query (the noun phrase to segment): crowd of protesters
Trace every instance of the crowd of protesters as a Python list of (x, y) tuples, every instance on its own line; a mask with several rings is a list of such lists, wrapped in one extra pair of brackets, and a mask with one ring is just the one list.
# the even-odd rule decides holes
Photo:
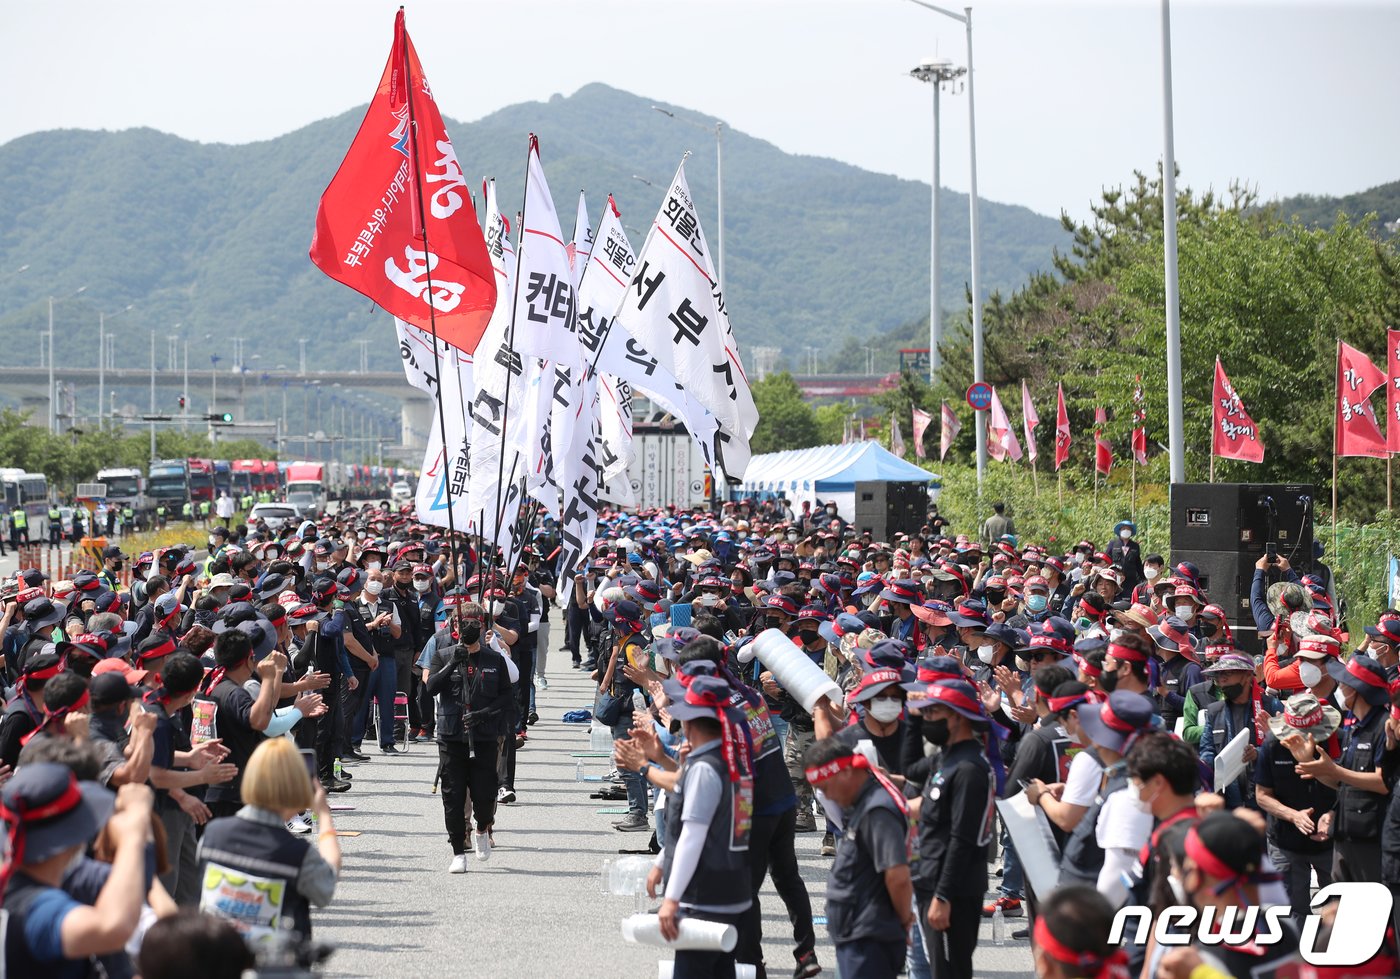
[[(515, 561), (417, 522), (411, 510), (370, 504), (283, 529), (214, 527), (201, 553), (181, 547), (133, 556), (109, 546), (102, 569), (55, 582), (28, 568), (0, 587), (7, 704), (0, 722), (0, 812), (10, 836), (4, 883), (6, 964), (17, 975), (221, 974), (273, 949), (311, 957), (311, 908), (332, 902), (341, 860), (328, 797), (353, 791), (353, 769), (378, 752), (389, 765), (410, 741), (435, 741), (451, 874), (491, 857), (498, 806), (516, 802), (516, 765), (546, 686), (552, 612), (563, 622), (560, 649), (597, 689), (591, 720), (612, 733), (615, 790), (628, 804), (615, 830), (646, 840), (657, 861), (648, 883), (663, 936), (676, 937), (686, 918), (733, 925), (735, 950), (678, 950), (674, 976), (730, 976), (741, 962), (761, 976), (788, 971), (764, 961), (760, 885), (770, 877), (788, 920), (795, 977), (819, 975), (814, 904), (796, 858), (803, 833), (831, 860), (824, 913), (841, 976), (968, 976), (984, 918), (1031, 942), (1040, 976), (1257, 976), (1296, 960), (1313, 892), (1335, 880), (1400, 885), (1400, 810), (1390, 806), (1400, 728), (1391, 695), (1400, 656), (1400, 612), (1347, 634), (1321, 554), (1304, 575), (1272, 553), (1259, 558), (1250, 593), (1254, 629), (1240, 629), (1210, 597), (1195, 566), (1141, 551), (1132, 522), (1120, 522), (1109, 544), (1050, 549), (1020, 539), (1002, 506), (968, 536), (931, 509), (922, 531), (877, 542), (825, 505), (794, 510), (781, 499), (726, 504), (719, 514), (674, 509), (605, 514), (585, 565), (561, 577), (553, 522), (542, 520)], [(1158, 943), (1155, 932), (1108, 941), (1116, 911), (1176, 907), (1285, 909), (1283, 935)], [(994, 803), (1021, 795), (1053, 839), (1054, 880), (1037, 893)], [(840, 689), (804, 705), (754, 653), (775, 629)], [(1366, 967), (1345, 974), (1391, 974), (1394, 936)], [(1219, 759), (1240, 759), (1218, 785)]]

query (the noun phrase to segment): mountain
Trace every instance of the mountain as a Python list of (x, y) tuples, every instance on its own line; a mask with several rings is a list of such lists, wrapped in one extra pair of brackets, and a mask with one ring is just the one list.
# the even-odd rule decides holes
[(1330, 226), (1340, 212), (1355, 222), (1373, 213), (1377, 216), (1376, 233), (1389, 238), (1400, 232), (1400, 180), (1341, 197), (1303, 195), (1282, 199), (1274, 204), (1282, 215), (1296, 217), (1305, 224), (1317, 226)]
[[(390, 322), (364, 299), (320, 274), (306, 257), (318, 200), (364, 116), (362, 107), (265, 142), (241, 145), (198, 144), (148, 129), (106, 132), (64, 130), (30, 134), (0, 147), (0, 342), (16, 364), (39, 364), (37, 333), (48, 327), (48, 297), (84, 292), (53, 307), (60, 361), (96, 364), (98, 311), (107, 312), (119, 365), (146, 365), (154, 329), (159, 367), (165, 366), (165, 336), (178, 335), (189, 341), (191, 366), (206, 367), (212, 354), (230, 364), (234, 337), (246, 338), (244, 358), (254, 369), (297, 368), (298, 338), (308, 339), (308, 367), (358, 367), (360, 339), (369, 339), (372, 367), (391, 370), (397, 359)], [(724, 130), (726, 299), (742, 349), (773, 345), (795, 360), (809, 345), (830, 356), (847, 340), (911, 323), (928, 312), (928, 185), (870, 172), (829, 159), (788, 154), (760, 138)], [(611, 191), (638, 247), (683, 150), (694, 149), (686, 169), (709, 239), (717, 244), (714, 139), (685, 122), (711, 124), (706, 116), (667, 105), (668, 119), (645, 98), (594, 83), (567, 97), (510, 106), (473, 123), (448, 123), (466, 173), (495, 175), (503, 203), (521, 199), (527, 132), (540, 134), (542, 157), (567, 235), (571, 231), (578, 187), (586, 188), (594, 223)], [(1069, 240), (1057, 221), (1022, 207), (982, 202), (985, 289), (1011, 290)], [(967, 197), (943, 190), (943, 285), (949, 311), (961, 306), (968, 274)]]

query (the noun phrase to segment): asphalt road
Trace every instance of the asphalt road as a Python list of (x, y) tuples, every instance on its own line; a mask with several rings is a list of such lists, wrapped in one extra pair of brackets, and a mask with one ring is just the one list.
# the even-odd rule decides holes
[[(603, 894), (598, 882), (602, 861), (622, 847), (644, 847), (645, 834), (618, 834), (610, 825), (619, 816), (596, 811), (622, 805), (589, 799), (599, 782), (576, 782), (576, 753), (589, 750), (587, 726), (562, 724), (563, 711), (592, 704), (587, 677), (568, 668), (567, 654), (551, 652), (550, 688), (537, 696), (540, 719), (518, 761), (516, 804), (500, 807), (492, 858), (484, 864), (471, 859), (465, 876), (445, 873), (452, 856), (443, 827), (440, 797), (431, 793), (437, 754), (432, 744), (417, 744), (403, 757), (373, 756), (373, 761), (353, 768), (355, 787), (332, 802), (357, 807), (336, 817), (337, 828), (362, 834), (343, 839), (344, 869), (333, 906), (314, 915), (316, 939), (338, 947), (327, 971), (340, 976), (568, 976), (648, 979), (657, 975), (657, 961), (671, 954), (652, 948), (626, 945), (620, 938), (619, 921), (634, 910), (633, 899)], [(992, 947), (989, 924), (984, 923), (975, 967), (978, 977), (1026, 977), (1033, 971), (1026, 941)], [(793, 961), (786, 912), (769, 884), (763, 898), (766, 957), (773, 977), (789, 976)], [(820, 833), (798, 836), (799, 857), (817, 914), (821, 914), (828, 860), (819, 856)], [(828, 975), (835, 975), (835, 955), (820, 924), (818, 953)], [(606, 759), (584, 758), (586, 774), (601, 775), (608, 767)]]

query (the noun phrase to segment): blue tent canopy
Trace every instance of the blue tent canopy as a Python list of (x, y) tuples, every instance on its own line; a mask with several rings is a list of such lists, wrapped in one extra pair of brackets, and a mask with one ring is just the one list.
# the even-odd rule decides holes
[(877, 442), (863, 441), (853, 443), (763, 454), (751, 459), (738, 492), (748, 496), (764, 496), (782, 493), (792, 502), (820, 499), (836, 494), (853, 494), (856, 482), (873, 481), (922, 482), (936, 488), (940, 485), (938, 476), (892, 454)]

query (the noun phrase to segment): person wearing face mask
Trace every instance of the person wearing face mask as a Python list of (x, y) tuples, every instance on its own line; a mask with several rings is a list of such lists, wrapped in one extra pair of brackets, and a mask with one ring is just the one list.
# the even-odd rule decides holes
[(1153, 704), (1146, 696), (1126, 691), (1116, 691), (1101, 703), (1086, 703), (1076, 708), (1076, 718), (1085, 750), (1103, 769), (1092, 800), (1070, 834), (1062, 853), (1059, 884), (1081, 883), (1096, 886), (1116, 907), (1127, 892), (1121, 876), (1130, 869), (1143, 843), (1147, 841), (1152, 825), (1151, 815), (1136, 808), (1136, 795), (1129, 796), (1126, 756), (1139, 736), (1153, 729)]
[(1148, 633), (1155, 646), (1161, 661), (1158, 671), (1158, 684), (1154, 691), (1163, 728), (1174, 731), (1178, 719), (1183, 716), (1186, 692), (1203, 678), (1193, 640), (1184, 622), (1175, 616), (1166, 616), (1159, 624), (1148, 629)]
[(108, 545), (103, 552), (103, 569), (97, 573), (97, 577), (103, 588), (114, 593), (122, 591), (120, 576), (124, 564), (125, 557), (119, 545)]
[(1070, 834), (1092, 804), (1100, 784), (1103, 768), (1095, 754), (1084, 750), (1072, 751), (1073, 746), (1082, 746), (1086, 741), (1079, 727), (1076, 710), (1080, 705), (1092, 702), (1090, 687), (1079, 681), (1071, 679), (1056, 686), (1044, 703), (1047, 711), (1041, 722), (1042, 726), (1050, 725), (1063, 730), (1070, 743), (1065, 752), (1068, 764), (1059, 759), (1052, 782), (1033, 776), (1028, 779), (1025, 788), (1027, 800), (1033, 807), (1042, 809), (1050, 820), (1052, 829), (1062, 849)]
[(1154, 553), (1147, 556), (1142, 563), (1142, 579), (1131, 590), (1131, 601), (1135, 604), (1141, 604), (1145, 606), (1151, 606), (1155, 583), (1159, 581), (1165, 566), (1165, 561), (1162, 555)]
[(1229, 808), (1244, 806), (1255, 809), (1252, 768), (1263, 740), (1266, 723), (1259, 713), (1278, 714), (1283, 706), (1272, 696), (1264, 692), (1255, 679), (1253, 660), (1241, 654), (1233, 653), (1221, 657), (1202, 673), (1215, 679), (1223, 697), (1207, 706), (1203, 720), (1199, 752), (1202, 764), (1213, 768), (1216, 756), (1241, 731), (1249, 731), (1244, 752), (1245, 769), (1222, 793)]
[(887, 623), (882, 619), (884, 630), (890, 637), (906, 642), (917, 652), (921, 652), (923, 638), (918, 628), (918, 621), (914, 616), (910, 606), (923, 603), (922, 589), (917, 582), (911, 579), (904, 579), (891, 582), (879, 594), (891, 612)]
[(1131, 591), (1145, 578), (1140, 544), (1135, 538), (1137, 527), (1132, 521), (1124, 520), (1114, 526), (1114, 539), (1107, 552), (1112, 564), (1122, 570), (1124, 577), (1122, 587)]
[(368, 673), (360, 679), (365, 691), (350, 727), (351, 745), (354, 752), (360, 753), (360, 736), (364, 733), (369, 718), (371, 701), (377, 702), (379, 719), (377, 733), (382, 754), (398, 754), (393, 726), (396, 666), (394, 650), (403, 630), (398, 608), (384, 598), (385, 582), (382, 570), (369, 573), (359, 597), (357, 610), (371, 641), (374, 656)]
[(488, 859), (498, 791), (497, 761), (505, 738), (511, 733), (513, 696), (507, 660), (501, 654), (481, 642), (486, 610), (474, 601), (460, 604), (449, 626), (436, 634), (437, 645), (427, 670), (426, 688), (436, 699), (436, 726), (445, 826), (454, 855), (447, 872), (466, 873), (467, 833), (466, 803), (469, 795), (476, 825), (475, 852), (479, 862)]
[(1045, 621), (1054, 614), (1050, 606), (1050, 589), (1048, 581), (1041, 575), (1033, 575), (1026, 578), (1023, 587), (1024, 595), (1021, 614), (1017, 617), (1024, 620), (1024, 624), (1012, 622), (1022, 629), (1027, 625)]
[(1170, 601), (1170, 610), (1177, 618), (1181, 619), (1194, 634), (1199, 633), (1197, 614), (1204, 604), (1198, 591), (1194, 586), (1184, 583), (1180, 583), (1176, 587)]
[[(1308, 760), (1307, 742), (1319, 745), (1334, 759), (1341, 752), (1336, 736), (1342, 722), (1341, 712), (1321, 702), (1309, 691), (1289, 697), (1281, 716), (1270, 718), (1268, 731), (1255, 767), (1256, 801), (1268, 818), (1268, 852), (1276, 868), (1283, 874), (1283, 883), (1293, 909), (1293, 919), (1300, 929), (1311, 908), (1310, 876), (1316, 872), (1319, 887), (1326, 887), (1332, 881), (1332, 842), (1317, 831), (1319, 822), (1336, 804), (1337, 790), (1316, 779), (1304, 779), (1296, 770), (1297, 762)], [(1297, 759), (1288, 745), (1298, 749)]]
[(981, 904), (987, 884), (987, 862), (996, 793), (1005, 775), (987, 757), (1006, 732), (989, 719), (972, 684), (959, 680), (944, 680), (928, 685), (920, 702), (924, 740), (942, 750), (941, 760), (916, 801), (918, 858), (913, 870), (920, 939), (933, 979), (971, 979), (981, 917)]
[[(798, 801), (796, 832), (814, 832), (816, 828), (812, 791), (800, 759), (815, 739), (814, 720), (798, 701), (781, 688), (769, 672), (763, 671), (759, 677), (761, 687), (770, 705), (788, 725), (783, 755)], [(825, 659), (827, 643), (820, 633), (820, 622), (809, 618), (805, 624), (815, 626), (802, 635), (796, 632), (798, 610), (790, 598), (780, 595), (770, 597), (768, 604), (770, 628), (780, 628), (801, 640), (800, 649), (820, 667)], [(793, 625), (784, 629), (788, 621)], [(774, 621), (784, 623), (775, 626)]]
[(1347, 716), (1340, 735), (1340, 757), (1335, 760), (1314, 741), (1303, 739), (1303, 755), (1312, 759), (1298, 762), (1297, 771), (1337, 789), (1337, 804), (1320, 822), (1322, 832), (1330, 831), (1334, 842), (1332, 874), (1336, 881), (1381, 881), (1382, 852), (1381, 847), (1382, 826), (1390, 792), (1383, 770), (1387, 759), (1385, 729), (1386, 709), (1390, 702), (1388, 686), (1379, 663), (1367, 655), (1355, 654), (1346, 662), (1329, 658), (1326, 670), (1340, 687)]
[(1150, 697), (1151, 693), (1149, 683), (1150, 657), (1148, 644), (1135, 634), (1116, 630), (1110, 637), (1098, 683), (1099, 689), (1110, 696), (1114, 691), (1123, 690)]
[[(1165, 732), (1150, 732), (1137, 739), (1126, 758), (1129, 783), (1127, 793), (1136, 808), (1152, 817), (1153, 827), (1132, 871), (1129, 904), (1147, 904), (1171, 870), (1170, 856), (1161, 842), (1164, 835), (1175, 825), (1199, 818), (1194, 798), (1200, 785), (1200, 775), (1195, 752), (1185, 743)], [(1142, 947), (1135, 947), (1130, 954), (1140, 972)]]

